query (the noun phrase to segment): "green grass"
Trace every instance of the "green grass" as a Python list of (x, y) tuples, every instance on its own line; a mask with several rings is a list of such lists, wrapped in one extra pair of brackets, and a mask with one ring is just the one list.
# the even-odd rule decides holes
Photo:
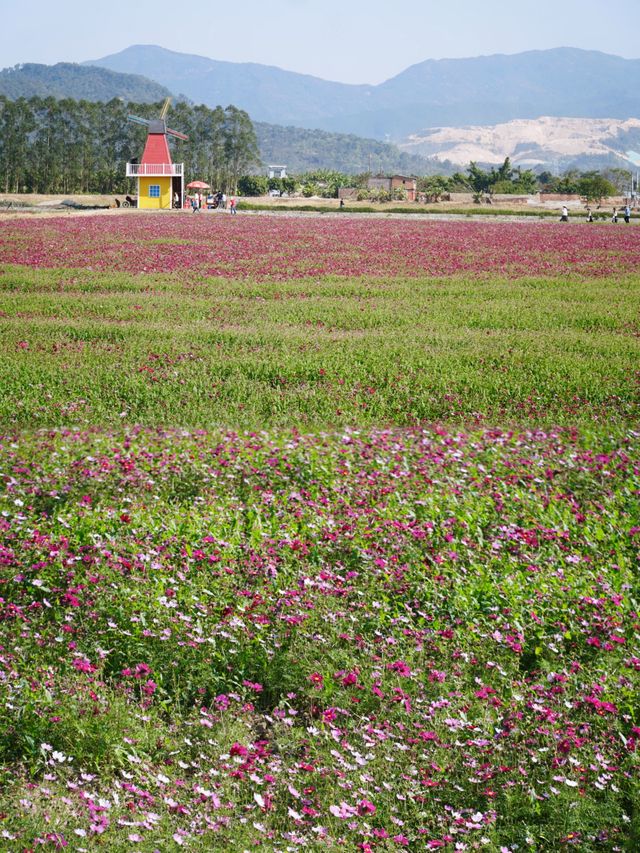
[(396, 279), (374, 281), (333, 279), (285, 283), (209, 280), (185, 286), (172, 277), (37, 270), (13, 267), (0, 278), (0, 422), (20, 429), (72, 423), (106, 425), (125, 422), (207, 427), (219, 425), (253, 428), (292, 426), (311, 428), (344, 424), (405, 425), (440, 420), (464, 422), (481, 417), (495, 422), (576, 423), (599, 421), (630, 423), (638, 418), (638, 394), (640, 278), (587, 281), (546, 280)]
[(114, 423), (125, 410), (128, 421), (206, 426), (317, 425), (333, 422), (403, 423), (480, 414), (510, 419), (529, 417), (561, 421), (600, 414), (629, 420), (637, 416), (637, 378), (640, 344), (632, 321), (638, 310), (639, 282), (486, 281), (323, 281), (319, 283), (263, 284), (215, 280), (187, 288), (169, 278), (83, 275), (59, 288), (60, 273), (16, 270), (3, 277), (0, 305), (3, 327), (0, 420), (16, 426), (49, 425), (60, 422)]

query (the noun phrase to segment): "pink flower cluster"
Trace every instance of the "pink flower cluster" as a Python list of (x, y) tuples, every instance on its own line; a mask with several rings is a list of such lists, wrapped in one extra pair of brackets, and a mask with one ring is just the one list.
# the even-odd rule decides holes
[[(640, 474), (638, 434), (583, 438), (571, 429), (515, 433), (495, 429), (471, 434), (436, 428), (319, 435), (217, 434), (132, 430), (118, 434), (66, 430), (0, 438), (4, 494), (0, 526), (0, 674), (5, 694), (3, 748), (20, 749), (47, 775), (35, 782), (26, 774), (20, 811), (0, 827), (20, 848), (54, 842), (43, 832), (33, 839), (35, 815), (56, 813), (58, 846), (76, 837), (120, 848), (122, 838), (153, 851), (169, 833), (185, 849), (233, 847), (237, 830), (252, 848), (519, 850), (529, 847), (527, 821), (538, 821), (553, 850), (576, 838), (588, 849), (622, 850), (638, 788), (640, 661), (637, 499)], [(82, 765), (86, 738), (69, 738), (75, 724), (100, 746), (102, 732), (116, 729), (119, 772), (97, 777)]]
[(201, 217), (142, 214), (20, 220), (0, 223), (0, 263), (50, 268), (59, 267), (140, 273), (171, 273), (192, 278), (200, 276), (281, 280), (331, 275), (352, 277), (498, 275), (510, 278), (526, 276), (603, 276), (635, 271), (640, 264), (640, 229), (634, 228), (532, 221), (524, 222), (435, 221), (422, 219), (395, 219), (261, 216)]

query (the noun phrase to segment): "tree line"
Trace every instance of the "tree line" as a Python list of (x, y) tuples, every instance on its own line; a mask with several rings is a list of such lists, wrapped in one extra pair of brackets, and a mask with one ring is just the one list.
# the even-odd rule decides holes
[[(127, 120), (127, 114), (133, 113), (143, 118), (157, 118), (163, 104), (128, 104), (116, 98), (104, 104), (80, 100), (33, 97), (13, 100), (0, 95), (0, 191), (7, 193), (77, 193), (120, 194), (134, 191), (135, 183), (126, 177), (126, 162), (141, 158), (146, 138), (146, 129)], [(181, 102), (172, 106), (167, 116), (167, 125), (190, 136), (187, 142), (169, 137), (173, 161), (184, 162), (186, 180), (201, 179), (218, 189), (235, 192), (239, 177), (253, 169), (260, 161), (255, 129), (247, 113), (233, 106), (210, 108)]]
[[(498, 194), (516, 195), (543, 192), (581, 195), (586, 201), (597, 202), (612, 195), (625, 194), (629, 191), (631, 174), (625, 169), (610, 169), (605, 172), (572, 170), (559, 177), (547, 172), (536, 173), (512, 166), (507, 157), (501, 167), (484, 170), (472, 161), (465, 172), (456, 172), (452, 175), (429, 175), (417, 178), (418, 199), (428, 203), (437, 202), (453, 193), (472, 193), (477, 201)], [(368, 180), (373, 175), (369, 172), (352, 175), (335, 170), (318, 169), (282, 179), (253, 175), (242, 176), (238, 183), (239, 194), (246, 196), (261, 196), (273, 190), (289, 194), (300, 194), (306, 197), (317, 196), (337, 199), (340, 188), (356, 188), (358, 200), (385, 201), (403, 198), (403, 189), (393, 194), (384, 190), (368, 188)]]
[(437, 201), (448, 193), (472, 192), (478, 201), (484, 196), (491, 196), (499, 194), (514, 195), (526, 195), (540, 192), (581, 195), (586, 201), (595, 202), (607, 197), (628, 192), (632, 174), (625, 169), (609, 169), (603, 173), (596, 170), (586, 171), (569, 170), (559, 177), (545, 171), (536, 174), (533, 170), (524, 170), (520, 167), (513, 167), (508, 156), (500, 167), (484, 170), (476, 162), (471, 162), (465, 173), (457, 172), (450, 176), (432, 175), (419, 180), (418, 189), (428, 201)]

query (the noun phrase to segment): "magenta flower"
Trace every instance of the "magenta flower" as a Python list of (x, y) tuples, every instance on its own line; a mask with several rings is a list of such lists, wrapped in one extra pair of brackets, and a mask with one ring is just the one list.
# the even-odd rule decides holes
[(403, 660), (397, 660), (392, 663), (387, 665), (387, 668), (397, 673), (403, 677), (411, 677), (411, 670), (408, 665)]
[(79, 672), (87, 673), (96, 672), (97, 667), (93, 664), (86, 658), (75, 658), (72, 663), (73, 667)]
[(314, 672), (308, 677), (310, 682), (318, 689), (321, 689), (323, 686), (323, 677), (319, 672)]
[(360, 816), (371, 814), (375, 814), (376, 808), (373, 803), (366, 799), (363, 799), (358, 802), (357, 811)]

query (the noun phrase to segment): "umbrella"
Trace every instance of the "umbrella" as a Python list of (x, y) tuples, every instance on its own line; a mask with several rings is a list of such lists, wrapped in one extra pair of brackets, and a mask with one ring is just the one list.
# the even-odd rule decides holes
[(193, 181), (187, 185), (187, 189), (209, 189), (210, 187), (208, 184), (202, 181)]

